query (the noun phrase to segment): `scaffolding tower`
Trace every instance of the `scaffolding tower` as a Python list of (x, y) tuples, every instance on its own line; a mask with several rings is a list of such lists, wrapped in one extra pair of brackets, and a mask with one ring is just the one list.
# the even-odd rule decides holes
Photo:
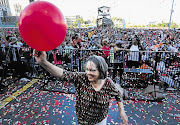
[(97, 23), (97, 27), (112, 27), (113, 25), (113, 24), (110, 13), (110, 7), (104, 6), (100, 7), (98, 9)]

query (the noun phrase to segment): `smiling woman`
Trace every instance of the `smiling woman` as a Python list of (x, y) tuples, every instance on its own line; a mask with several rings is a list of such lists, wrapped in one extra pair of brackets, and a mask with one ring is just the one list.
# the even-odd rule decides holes
[(63, 80), (68, 82), (72, 82), (75, 87), (76, 93), (75, 91), (76, 97), (76, 104), (75, 106), (77, 118), (78, 123), (81, 124), (106, 125), (108, 115), (109, 105), (110, 99), (114, 99), (115, 98), (118, 103), (118, 106), (120, 110), (120, 114), (124, 124), (128, 124), (128, 119), (126, 114), (124, 110), (124, 107), (122, 101), (122, 96), (119, 90), (115, 87), (114, 83), (111, 79), (107, 77), (108, 66), (103, 57), (99, 56), (90, 56), (87, 60), (85, 64), (85, 73), (79, 72), (73, 72), (67, 71), (52, 64), (46, 60), (46, 54), (45, 52), (41, 52), (41, 54), (38, 58), (37, 53), (37, 51), (35, 50), (33, 55), (34, 55), (37, 62), (38, 63), (53, 75)]
[(105, 58), (103, 58), (100, 56), (91, 56), (86, 60), (85, 69), (86, 70), (89, 68), (87, 67), (91, 67), (91, 69), (95, 68), (94, 69), (99, 71), (100, 75), (99, 74), (99, 79), (105, 79), (107, 76), (108, 70), (108, 66), (104, 59)]

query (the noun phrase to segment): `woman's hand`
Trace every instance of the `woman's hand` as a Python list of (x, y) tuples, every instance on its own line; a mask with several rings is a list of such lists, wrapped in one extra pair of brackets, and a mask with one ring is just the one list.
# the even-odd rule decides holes
[(128, 118), (124, 110), (124, 109), (120, 111), (120, 115), (123, 121), (123, 125), (127, 125), (128, 123)]
[(42, 51), (40, 55), (38, 57), (38, 52), (40, 52), (34, 49), (33, 52), (33, 56), (35, 56), (36, 61), (38, 64), (42, 64), (45, 60), (46, 61), (47, 56), (45, 51)]

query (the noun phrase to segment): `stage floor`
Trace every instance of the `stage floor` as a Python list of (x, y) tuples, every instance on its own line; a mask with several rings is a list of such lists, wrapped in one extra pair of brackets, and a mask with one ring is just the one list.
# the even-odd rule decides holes
[[(5, 94), (0, 94), (0, 124), (5, 125), (77, 125), (77, 121), (75, 111), (75, 94), (65, 94), (54, 92), (43, 91), (39, 89), (43, 84), (42, 82), (35, 79), (29, 81), (26, 79), (21, 79), (21, 81), (12, 82)], [(164, 93), (166, 97), (162, 103), (158, 102), (137, 101), (127, 100), (123, 101), (125, 108), (129, 121), (129, 125), (154, 125), (158, 124), (163, 125), (180, 125), (180, 92), (176, 91), (168, 91)], [(110, 102), (108, 119), (107, 120), (108, 125), (112, 125), (116, 124), (117, 125), (122, 122), (116, 101), (112, 99)], [(61, 90), (65, 91), (74, 92), (74, 87), (67, 83), (63, 83), (60, 81), (55, 81), (48, 84), (52, 87), (46, 88), (53, 90)], [(143, 96), (146, 96), (143, 90), (138, 91), (134, 89), (130, 89), (127, 91), (132, 91), (134, 95), (135, 95), (139, 98), (143, 98)], [(61, 84), (66, 84), (66, 86), (62, 87)]]

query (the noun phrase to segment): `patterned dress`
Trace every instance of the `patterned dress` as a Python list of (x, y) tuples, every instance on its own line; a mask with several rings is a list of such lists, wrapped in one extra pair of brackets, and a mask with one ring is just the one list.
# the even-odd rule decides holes
[(75, 87), (76, 93), (75, 91), (76, 96), (76, 100), (75, 107), (76, 110), (77, 120), (79, 124), (88, 125), (93, 125), (100, 122), (108, 116), (109, 105), (110, 99), (116, 99), (116, 101), (122, 101), (122, 97), (120, 92), (115, 86), (113, 82), (110, 78), (106, 78), (105, 82), (103, 86), (99, 91), (95, 91), (88, 79), (85, 73), (79, 72), (71, 72), (64, 70), (63, 73), (63, 77), (62, 75), (61, 80), (66, 80), (64, 81), (72, 82)]

